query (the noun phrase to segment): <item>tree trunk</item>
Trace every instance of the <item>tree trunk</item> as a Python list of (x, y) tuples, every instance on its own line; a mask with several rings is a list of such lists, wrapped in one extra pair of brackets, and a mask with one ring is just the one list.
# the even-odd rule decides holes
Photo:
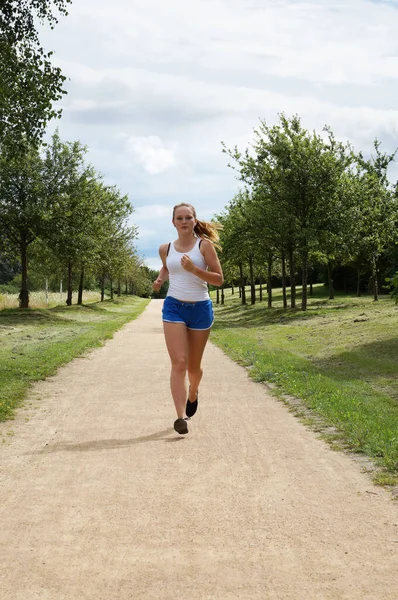
[(27, 253), (28, 245), (25, 232), (21, 232), (20, 243), (21, 269), (21, 286), (19, 296), (19, 308), (24, 309), (29, 308), (29, 300), (28, 281), (27, 277), (28, 265), (28, 260)]
[(358, 267), (357, 272), (357, 297), (359, 297), (361, 296), (360, 283), (360, 270)]
[(291, 300), (290, 305), (291, 303), (291, 308), (296, 308), (296, 287), (295, 270), (295, 266), (294, 253), (293, 248), (289, 248), (289, 262), (290, 278)]
[(120, 297), (121, 297), (121, 282), (120, 278), (118, 278), (117, 289), (117, 296)]
[(255, 281), (254, 279), (253, 258), (251, 255), (249, 258), (249, 263), (250, 281), (250, 285), (251, 303), (253, 306), (256, 302)]
[(125, 282), (125, 294), (127, 297), (128, 293), (128, 280), (126, 277)]
[(224, 305), (225, 301), (224, 288), (223, 286), (221, 289), (221, 305)]
[(268, 304), (268, 308), (272, 308), (272, 273), (273, 259), (271, 254), (269, 254), (268, 259), (267, 281), (267, 288)]
[(311, 267), (311, 270), (309, 272), (309, 294), (312, 299), (313, 295), (313, 270)]
[(235, 292), (234, 288), (234, 285), (232, 283), (231, 288), (231, 293), (233, 296)]
[(259, 301), (262, 302), (263, 300), (263, 290), (262, 281), (262, 277), (260, 274), (259, 281), (260, 279), (259, 292)]
[(219, 304), (220, 303), (220, 299), (219, 288), (217, 288), (216, 291), (216, 304)]
[(286, 253), (282, 252), (282, 286), (283, 304), (283, 308), (286, 310), (288, 306), (287, 301), (286, 277), (286, 259), (285, 254)]
[(110, 298), (112, 301), (114, 297), (113, 284), (113, 280), (114, 279), (110, 278)]
[(307, 287), (308, 283), (308, 253), (304, 251), (302, 258), (303, 263), (302, 270), (302, 299), (301, 308), (303, 312), (307, 310), (308, 291)]
[(242, 305), (246, 305), (246, 300), (245, 283), (243, 271), (243, 267), (241, 261), (239, 264), (240, 278), (241, 298), (241, 303)]
[(72, 265), (71, 261), (69, 261), (68, 266), (68, 271), (67, 292), (67, 297), (66, 302), (67, 306), (71, 306), (72, 304), (72, 292), (73, 294), (72, 280), (73, 274)]
[(379, 292), (378, 287), (378, 269), (377, 260), (375, 256), (373, 256), (372, 263), (372, 267), (373, 287), (373, 297), (374, 301), (378, 301), (378, 296)]
[(104, 274), (101, 278), (100, 286), (101, 288), (101, 302), (104, 302), (105, 290), (105, 276)]
[(84, 280), (84, 267), (82, 267), (81, 270), (80, 274), (80, 278), (78, 292), (77, 304), (80, 305), (82, 305), (83, 296)]
[(335, 295), (334, 294), (334, 290), (333, 271), (333, 267), (331, 261), (328, 261), (328, 277), (329, 295), (329, 299), (334, 299)]

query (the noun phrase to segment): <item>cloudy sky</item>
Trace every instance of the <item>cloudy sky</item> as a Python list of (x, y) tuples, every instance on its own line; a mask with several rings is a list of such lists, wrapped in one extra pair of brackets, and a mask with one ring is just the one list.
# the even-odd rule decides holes
[[(116, 186), (128, 196), (135, 210), (132, 220), (139, 227), (138, 250), (151, 268), (159, 268), (158, 249), (160, 244), (175, 238), (171, 220), (172, 206), (186, 200), (196, 206), (198, 217), (205, 220), (223, 209), (238, 190), (239, 184), (221, 149), (221, 142), (244, 149), (249, 145), (261, 117), (271, 125), (278, 120), (278, 113), (299, 114), (306, 129), (319, 131), (327, 123), (339, 140), (351, 142), (356, 149), (369, 153), (376, 135), (385, 151), (398, 147), (398, 0), (167, 0), (114, 0), (110, 2), (94, 0), (74, 0), (67, 17), (63, 17), (54, 31), (42, 30), (41, 39), (44, 46), (55, 51), (53, 60), (68, 78), (61, 120), (51, 125), (49, 133), (58, 125), (62, 140), (79, 140), (89, 148), (87, 160), (103, 174), (106, 182)], [(391, 180), (398, 179), (398, 170), (395, 166), (390, 173)]]

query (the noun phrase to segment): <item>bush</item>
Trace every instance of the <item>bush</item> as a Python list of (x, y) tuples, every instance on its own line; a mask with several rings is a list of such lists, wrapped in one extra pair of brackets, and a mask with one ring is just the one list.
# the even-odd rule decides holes
[(20, 288), (20, 286), (19, 286), (13, 282), (9, 283), (0, 285), (0, 294), (19, 294)]
[(387, 289), (390, 289), (390, 296), (395, 299), (395, 303), (398, 304), (398, 272), (396, 272), (393, 277), (384, 279), (388, 283)]

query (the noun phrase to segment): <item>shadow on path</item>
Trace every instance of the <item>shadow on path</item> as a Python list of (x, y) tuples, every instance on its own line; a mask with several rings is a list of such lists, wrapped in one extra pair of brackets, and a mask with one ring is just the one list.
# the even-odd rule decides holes
[(79, 443), (62, 442), (47, 446), (41, 450), (31, 453), (26, 453), (30, 455), (35, 454), (46, 454), (65, 451), (74, 452), (80, 452), (100, 450), (111, 450), (131, 446), (142, 443), (158, 441), (173, 442), (180, 441), (184, 437), (165, 437), (175, 432), (173, 428), (169, 428), (153, 434), (129, 439), (120, 439), (96, 440)]

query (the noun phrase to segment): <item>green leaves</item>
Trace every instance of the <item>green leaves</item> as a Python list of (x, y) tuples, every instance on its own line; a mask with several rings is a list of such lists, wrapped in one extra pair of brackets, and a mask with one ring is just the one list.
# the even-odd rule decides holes
[(69, 292), (71, 297), (73, 272), (85, 270), (98, 276), (125, 276), (138, 261), (132, 245), (137, 229), (127, 222), (133, 210), (127, 196), (123, 196), (115, 186), (105, 186), (93, 167), (85, 163), (86, 148), (78, 142), (61, 142), (57, 131), (42, 155), (33, 144), (24, 154), (8, 154), (3, 151), (0, 155), (0, 225), (4, 246), (14, 249), (14, 254), (18, 253), (22, 264), (21, 307), (27, 308), (29, 303), (28, 278), (28, 256), (32, 255), (30, 246), (35, 242), (34, 251), (35, 260), (42, 265), (42, 273), (47, 276), (68, 270)]
[(66, 7), (70, 0), (3, 0), (0, 7), (0, 145), (15, 153), (24, 153), (31, 144), (38, 145), (49, 120), (60, 115), (60, 110), (53, 107), (55, 102), (61, 99), (64, 93), (63, 86), (65, 79), (60, 69), (51, 64), (52, 52), (47, 52), (41, 47), (35, 25), (35, 16), (41, 21), (47, 21), (52, 27), (58, 22), (53, 10), (56, 6), (61, 14), (66, 14)]
[(224, 235), (224, 244), (229, 258), (237, 264), (235, 257), (249, 261), (254, 257), (261, 262), (266, 257), (269, 265), (289, 260), (292, 306), (294, 307), (295, 290), (294, 281), (299, 266), (303, 286), (302, 309), (306, 310), (307, 294), (307, 273), (314, 262), (327, 264), (332, 296), (332, 275), (335, 266), (359, 260), (373, 270), (373, 280), (377, 279), (379, 257), (397, 240), (397, 196), (388, 184), (387, 169), (396, 154), (381, 153), (379, 140), (374, 141), (376, 156), (366, 161), (361, 153), (355, 155), (350, 144), (337, 141), (329, 127), (325, 127), (321, 134), (304, 130), (297, 115), (288, 118), (281, 114), (277, 125), (269, 126), (263, 119), (254, 133), (254, 140), (250, 149), (240, 153), (236, 148), (229, 150), (223, 144), (223, 151), (231, 157), (243, 183), (248, 187), (244, 193), (239, 193), (231, 202), (222, 216), (228, 227)]

